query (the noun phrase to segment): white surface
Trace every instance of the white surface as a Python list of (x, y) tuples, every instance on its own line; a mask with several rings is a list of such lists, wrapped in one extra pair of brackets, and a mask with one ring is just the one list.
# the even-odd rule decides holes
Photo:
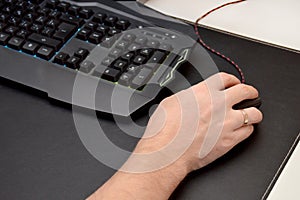
[(292, 155), (289, 160), (284, 169), (280, 175), (273, 188), (267, 199), (268, 200), (293, 200), (300, 199), (300, 143), (298, 143), (298, 144)]
[[(248, 0), (248, 1), (232, 5), (230, 5), (212, 13), (200, 22), (200, 24), (216, 29), (228, 32), (245, 37), (261, 41), (267, 43), (287, 48), (298, 51), (300, 51), (300, 0)], [(231, 1), (225, 0), (147, 0), (144, 4), (149, 7), (168, 15), (183, 19), (191, 22), (195, 22), (197, 18), (204, 14), (208, 11), (218, 6)], [(137, 0), (141, 2), (146, 0)]]

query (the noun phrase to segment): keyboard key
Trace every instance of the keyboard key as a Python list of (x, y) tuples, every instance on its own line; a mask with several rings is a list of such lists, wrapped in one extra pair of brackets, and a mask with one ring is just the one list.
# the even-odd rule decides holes
[(120, 29), (121, 30), (126, 30), (129, 26), (130, 24), (128, 20), (126, 20), (120, 19), (120, 20), (116, 22), (116, 28)]
[(125, 73), (121, 75), (118, 81), (118, 83), (125, 86), (129, 86), (130, 84), (131, 78), (132, 80), (133, 75), (128, 73)]
[(118, 49), (114, 49), (110, 51), (112, 52), (109, 53), (109, 56), (116, 59), (117, 58), (121, 55), (122, 52)]
[(71, 15), (66, 14), (68, 15), (63, 15), (60, 17), (60, 21), (61, 20), (64, 22), (71, 24), (76, 25), (77, 28), (84, 24), (84, 20), (80, 18), (75, 17)]
[(93, 32), (95, 33), (93, 33), (89, 36), (88, 41), (95, 44), (99, 44), (100, 43), (103, 36), (101, 33)]
[(7, 22), (7, 23), (12, 25), (15, 26), (16, 26), (20, 23), (21, 19), (16, 17), (10, 17)]
[(61, 12), (60, 12), (56, 10), (52, 10), (49, 14), (49, 16), (48, 14), (49, 18), (55, 19), (59, 19), (61, 15)]
[(51, 9), (54, 9), (59, 3), (59, 1), (57, 0), (47, 0), (46, 4), (46, 8), (47, 7)]
[(116, 21), (117, 23), (118, 18), (114, 16), (109, 16), (105, 19), (104, 23), (107, 25), (112, 27), (115, 26)]
[(124, 71), (125, 71), (128, 65), (129, 64), (125, 61), (121, 60), (117, 60), (114, 64), (113, 66), (114, 68), (119, 70), (123, 72)]
[(80, 68), (79, 69), (81, 72), (88, 73), (95, 67), (95, 64), (92, 62), (88, 60), (85, 61), (80, 64)]
[(134, 41), (136, 37), (134, 34), (132, 34), (128, 33), (124, 35), (122, 39), (129, 42), (130, 43)]
[(88, 19), (94, 14), (92, 10), (90, 9), (83, 9), (79, 12), (79, 16), (85, 19)]
[(30, 22), (23, 20), (25, 21), (22, 21), (19, 25), (19, 27), (25, 30), (29, 30), (32, 24)]
[(18, 50), (20, 50), (22, 46), (23, 42), (24, 44), (24, 39), (16, 37), (12, 37), (8, 42), (7, 45), (12, 48)]
[(165, 58), (166, 54), (163, 52), (159, 51), (155, 51), (151, 58), (147, 61), (150, 63), (162, 63)]
[(147, 46), (151, 48), (157, 48), (160, 44), (158, 41), (154, 40), (150, 40), (147, 42)]
[(127, 48), (129, 44), (129, 43), (125, 41), (121, 41), (115, 44), (117, 45), (115, 47), (121, 50), (123, 50), (127, 49)]
[(81, 7), (75, 5), (71, 5), (68, 10), (68, 13), (74, 16), (77, 16), (79, 13), (81, 9)]
[(73, 56), (69, 58), (66, 62), (66, 66), (73, 69), (78, 69), (79, 67), (79, 65), (81, 61), (81, 59), (75, 56)]
[(151, 77), (152, 75), (152, 70), (151, 70), (147, 68), (142, 68), (141, 70), (133, 79), (130, 86), (135, 89), (139, 89), (142, 85), (143, 87)]
[(2, 45), (6, 45), (10, 37), (10, 35), (6, 33), (0, 32), (0, 44)]
[(104, 37), (103, 40), (100, 45), (103, 47), (108, 48), (109, 48), (115, 43), (116, 39), (115, 37)]
[(4, 30), (4, 29), (6, 26), (6, 24), (0, 22), (0, 31)]
[(121, 32), (120, 30), (116, 29), (110, 29), (108, 32), (109, 37), (110, 36), (113, 36)]
[(57, 29), (56, 28), (59, 24), (60, 22), (58, 20), (52, 19), (50, 20), (46, 23), (47, 28), (48, 27), (53, 29)]
[(96, 13), (93, 17), (92, 21), (98, 23), (103, 23), (105, 19), (107, 16), (106, 14), (102, 13)]
[(97, 27), (97, 23), (93, 22), (91, 22), (87, 23), (84, 27), (86, 29), (95, 30)]
[(53, 56), (55, 52), (54, 53), (54, 49), (46, 46), (41, 46), (43, 47), (40, 47), (36, 54), (37, 54), (37, 56), (43, 59), (48, 60)]
[(132, 64), (128, 67), (127, 72), (134, 75), (138, 73), (140, 71), (141, 67), (142, 66), (138, 66), (136, 65)]
[(149, 48), (145, 49), (140, 50), (140, 55), (145, 56), (143, 57), (149, 58), (152, 54), (154, 51), (153, 49)]
[(42, 32), (40, 33), (45, 36), (50, 37), (54, 34), (55, 30), (51, 28), (44, 28)]
[(5, 32), (11, 35), (13, 35), (20, 29), (18, 27), (10, 26), (9, 27), (5, 29)]
[(120, 71), (116, 69), (111, 68), (107, 68), (103, 73), (101, 77), (102, 78), (106, 80), (116, 82), (119, 78), (121, 74), (121, 71)]
[(27, 38), (28, 34), (29, 36), (29, 32), (25, 30), (21, 30), (17, 32), (16, 35), (16, 36), (24, 39)]
[(42, 31), (43, 27), (43, 26), (38, 24), (34, 24), (30, 27), (30, 31), (37, 33), (40, 33)]
[(87, 40), (89, 36), (92, 31), (87, 29), (81, 29), (78, 33), (76, 37), (82, 40)]
[(141, 65), (145, 63), (146, 62), (146, 58), (143, 56), (139, 55), (134, 58), (133, 63), (137, 65)]
[(24, 17), (24, 18), (27, 22), (31, 22), (31, 23), (35, 21), (35, 19), (39, 16), (35, 13), (27, 13)]
[(54, 59), (54, 63), (61, 64), (59, 65), (64, 65), (66, 63), (67, 59), (71, 58), (70, 57), (67, 53), (61, 52), (57, 54)]
[(136, 44), (131, 44), (128, 48), (129, 51), (136, 51), (136, 50), (140, 49), (140, 45)]
[(65, 2), (60, 2), (57, 6), (56, 8), (60, 11), (62, 12), (66, 12), (68, 9), (70, 5), (69, 3)]
[(74, 54), (74, 56), (78, 57), (82, 60), (83, 60), (88, 56), (89, 52), (88, 50), (83, 48), (79, 48)]
[(129, 62), (133, 59), (134, 55), (134, 53), (130, 52), (127, 53), (121, 56), (122, 59), (128, 62)]
[(135, 39), (135, 43), (140, 44), (138, 45), (142, 45), (147, 44), (145, 43), (149, 40), (145, 37), (138, 37)]
[(61, 23), (58, 28), (58, 29), (53, 36), (53, 38), (57, 39), (65, 43), (75, 32), (76, 28), (76, 26), (69, 24), (65, 23)]
[(47, 16), (49, 14), (50, 10), (51, 9), (45, 8), (41, 8), (37, 10), (37, 13), (41, 15)]
[(23, 45), (22, 50), (24, 52), (32, 55), (36, 54), (36, 52), (39, 47), (40, 46), (36, 43), (32, 42), (27, 42)]
[(114, 58), (107, 57), (103, 59), (101, 63), (102, 65), (107, 66), (111, 65), (114, 60)]
[(36, 24), (45, 25), (46, 21), (48, 21), (48, 18), (45, 16), (39, 16), (35, 21)]
[(61, 46), (61, 41), (50, 38), (36, 33), (31, 33), (33, 34), (29, 35), (28, 39), (41, 45), (43, 45), (48, 46), (53, 48), (57, 51)]
[(104, 35), (109, 31), (109, 27), (108, 27), (104, 25), (99, 25), (96, 30), (98, 32), (102, 33)]

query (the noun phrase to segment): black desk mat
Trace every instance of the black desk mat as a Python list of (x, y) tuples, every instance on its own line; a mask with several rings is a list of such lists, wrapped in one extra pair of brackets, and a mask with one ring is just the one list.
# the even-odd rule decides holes
[[(226, 155), (210, 165), (189, 175), (176, 190), (171, 199), (205, 199), (210, 200), (229, 199), (227, 200), (238, 199), (246, 200), (261, 199), (264, 193), (299, 132), (300, 110), (299, 102), (300, 96), (299, 90), (300, 58), (298, 54), (237, 38), (211, 31), (202, 29), (203, 37), (208, 44), (234, 59), (243, 68), (248, 83), (255, 85), (259, 90), (263, 101), (262, 110), (265, 116), (264, 120), (249, 139), (239, 145)], [(104, 183), (115, 171), (100, 163), (90, 155), (82, 144), (75, 129), (71, 109), (51, 103), (42, 94), (0, 79), (0, 174), (0, 199), (22, 199), (26, 200), (45, 199), (66, 200), (83, 199)], [(110, 130), (110, 136), (120, 147), (133, 148), (136, 142), (133, 138), (124, 136), (117, 126), (109, 119), (99, 117), (101, 126)], [(214, 57), (218, 66), (230, 67), (218, 58)], [(141, 123), (146, 123), (148, 116), (140, 118)]]

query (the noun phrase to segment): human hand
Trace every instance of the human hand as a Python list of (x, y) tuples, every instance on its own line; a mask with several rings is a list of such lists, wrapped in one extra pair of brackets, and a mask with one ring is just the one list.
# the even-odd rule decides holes
[(244, 114), (239, 110), (234, 110), (232, 106), (246, 99), (250, 99), (258, 97), (258, 92), (254, 87), (240, 83), (238, 79), (232, 75), (224, 73), (219, 73), (198, 84), (167, 98), (161, 102), (149, 121), (147, 128), (143, 137), (138, 144), (134, 152), (136, 156), (132, 156), (122, 169), (126, 171), (140, 172), (153, 171), (170, 165), (183, 175), (200, 168), (212, 162), (227, 152), (240, 142), (249, 137), (253, 130), (253, 124), (260, 122), (263, 118), (262, 114), (258, 109), (253, 107), (244, 109), (248, 116), (249, 120), (247, 125), (244, 124)]

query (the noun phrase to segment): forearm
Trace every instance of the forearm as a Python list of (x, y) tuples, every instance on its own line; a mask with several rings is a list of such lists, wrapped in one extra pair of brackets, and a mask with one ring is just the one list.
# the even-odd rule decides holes
[(96, 192), (92, 196), (87, 199), (92, 200), (120, 199), (124, 200), (129, 199), (142, 199), (146, 200), (148, 199), (165, 200), (169, 198), (169, 197), (178, 185), (184, 178), (186, 174), (182, 171), (175, 171), (179, 168), (172, 165), (164, 168), (153, 172), (143, 173), (130, 173), (118, 171), (112, 178), (108, 181)]

